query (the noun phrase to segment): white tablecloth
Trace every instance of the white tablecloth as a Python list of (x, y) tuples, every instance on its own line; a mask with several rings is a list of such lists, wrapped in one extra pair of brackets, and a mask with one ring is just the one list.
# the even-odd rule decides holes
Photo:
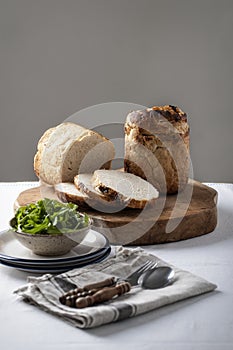
[[(200, 237), (180, 242), (143, 247), (148, 251), (175, 265), (199, 275), (218, 285), (217, 291), (167, 306), (143, 315), (116, 323), (89, 330), (82, 330), (73, 327), (58, 318), (46, 313), (35, 307), (24, 302), (11, 292), (26, 283), (28, 273), (0, 265), (0, 349), (5, 350), (45, 350), (99, 349), (103, 350), (122, 349), (147, 349), (180, 350), (233, 349), (233, 184), (207, 184), (218, 190), (218, 225), (214, 232)], [(23, 190), (37, 185), (36, 181), (22, 183), (0, 183), (0, 230), (6, 229), (13, 212), (13, 203), (18, 194)]]

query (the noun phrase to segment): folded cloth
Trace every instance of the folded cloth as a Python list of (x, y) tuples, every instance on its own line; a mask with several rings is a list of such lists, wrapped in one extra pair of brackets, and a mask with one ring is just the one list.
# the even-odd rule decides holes
[(124, 278), (149, 259), (158, 262), (158, 266), (170, 265), (157, 257), (147, 253), (141, 248), (128, 248), (117, 245), (113, 256), (100, 263), (98, 263), (81, 268), (77, 268), (55, 276), (50, 274), (46, 274), (40, 277), (28, 277), (28, 284), (16, 290), (14, 293), (24, 298), (24, 300), (37, 306), (44, 310), (60, 317), (77, 327), (82, 328), (91, 328), (139, 315), (177, 301), (208, 292), (213, 291), (217, 286), (187, 271), (182, 270), (174, 266), (175, 274), (175, 279), (172, 285), (159, 289), (151, 290), (139, 288), (132, 288), (130, 292), (104, 303), (81, 309), (71, 308), (60, 303), (59, 297), (66, 292), (76, 286), (82, 287), (86, 284), (97, 282), (113, 276), (117, 277)]

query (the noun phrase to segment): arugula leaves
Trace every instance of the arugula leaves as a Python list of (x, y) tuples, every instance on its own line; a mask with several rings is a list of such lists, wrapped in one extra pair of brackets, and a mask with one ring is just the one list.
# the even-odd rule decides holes
[(41, 234), (52, 234), (71, 233), (81, 229), (88, 226), (89, 222), (89, 218), (87, 214), (82, 214), (77, 211), (78, 206), (73, 203), (61, 203), (56, 200), (46, 198), (33, 203), (20, 207), (17, 211), (14, 217), (10, 222), (11, 227), (16, 231), (34, 234), (40, 233)]

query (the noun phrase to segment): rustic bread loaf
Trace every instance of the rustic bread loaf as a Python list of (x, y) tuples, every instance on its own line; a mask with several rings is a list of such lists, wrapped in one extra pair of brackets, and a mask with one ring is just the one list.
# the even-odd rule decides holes
[(67, 122), (59, 125), (46, 131), (39, 141), (38, 144), (38, 149), (34, 159), (34, 169), (37, 176), (44, 182), (51, 185), (62, 182), (73, 182), (73, 177), (79, 173), (92, 172), (97, 169), (104, 168), (109, 169), (111, 165), (111, 162), (115, 155), (114, 147), (111, 141), (94, 131), (82, 127), (76, 124)]
[(154, 204), (159, 195), (158, 191), (148, 182), (137, 176), (136, 175), (115, 170), (96, 170), (93, 175), (91, 181), (92, 185), (98, 193), (100, 193), (109, 200), (117, 200), (121, 203), (124, 203), (127, 207), (141, 209), (145, 207), (145, 205), (150, 205)]
[(159, 192), (171, 194), (176, 193), (184, 188), (188, 181), (190, 161), (189, 150), (189, 127), (187, 121), (187, 116), (180, 108), (169, 105), (157, 106), (143, 110), (130, 112), (126, 118), (125, 127), (125, 153), (124, 168), (126, 172), (135, 174), (147, 180), (159, 190)]

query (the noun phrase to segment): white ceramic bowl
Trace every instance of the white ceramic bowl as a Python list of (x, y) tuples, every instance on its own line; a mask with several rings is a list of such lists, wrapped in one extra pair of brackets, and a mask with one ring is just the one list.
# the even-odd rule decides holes
[(89, 225), (75, 232), (67, 234), (33, 234), (13, 231), (15, 236), (22, 245), (31, 250), (35, 254), (45, 256), (56, 256), (63, 255), (69, 252), (73, 248), (82, 242), (85, 237), (90, 229), (91, 224), (89, 220)]

